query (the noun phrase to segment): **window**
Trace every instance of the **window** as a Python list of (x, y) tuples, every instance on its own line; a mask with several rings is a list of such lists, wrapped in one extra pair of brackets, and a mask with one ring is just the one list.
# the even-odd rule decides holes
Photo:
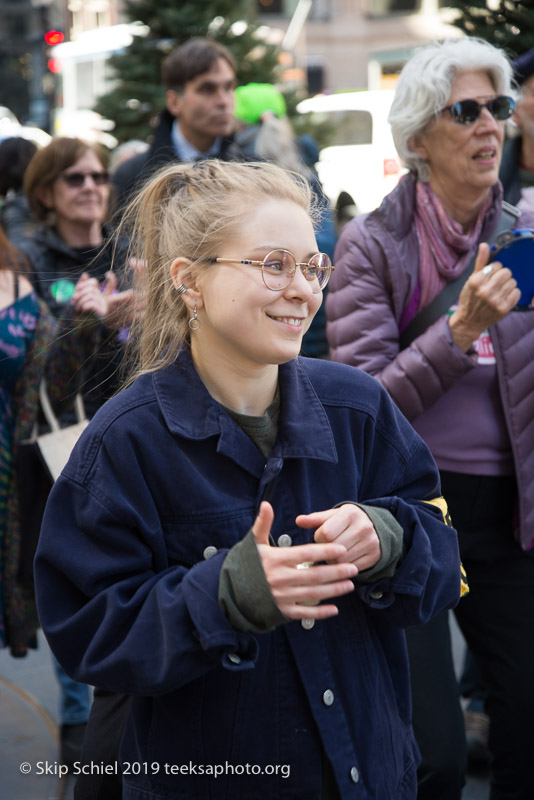
[(398, 13), (414, 13), (421, 10), (421, 0), (368, 0), (368, 9), (371, 16), (386, 16)]
[(257, 9), (258, 13), (262, 14), (269, 13), (276, 14), (280, 14), (280, 15), (284, 13), (284, 4), (283, 0), (257, 0)]
[(327, 146), (357, 145), (372, 144), (372, 116), (368, 111), (360, 110), (344, 110), (342, 111), (314, 112), (310, 113), (310, 122), (314, 125), (325, 125), (332, 132), (328, 139)]

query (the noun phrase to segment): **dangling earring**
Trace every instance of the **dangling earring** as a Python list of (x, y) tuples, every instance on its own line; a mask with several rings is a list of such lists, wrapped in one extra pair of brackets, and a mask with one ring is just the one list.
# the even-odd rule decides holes
[(193, 316), (188, 322), (189, 328), (192, 330), (198, 330), (200, 327), (201, 323), (197, 315), (197, 306), (195, 305), (194, 307)]

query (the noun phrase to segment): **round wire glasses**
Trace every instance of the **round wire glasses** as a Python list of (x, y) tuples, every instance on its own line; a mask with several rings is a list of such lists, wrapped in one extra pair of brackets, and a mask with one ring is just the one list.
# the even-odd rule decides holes
[(282, 249), (276, 249), (268, 253), (263, 260), (238, 259), (214, 257), (206, 260), (211, 263), (235, 263), (249, 265), (261, 269), (264, 283), (267, 288), (273, 291), (281, 291), (289, 285), (299, 267), (307, 281), (311, 284), (312, 292), (317, 293), (323, 290), (327, 285), (334, 267), (328, 254), (318, 252), (311, 256), (307, 262), (297, 262), (295, 256), (289, 251)]

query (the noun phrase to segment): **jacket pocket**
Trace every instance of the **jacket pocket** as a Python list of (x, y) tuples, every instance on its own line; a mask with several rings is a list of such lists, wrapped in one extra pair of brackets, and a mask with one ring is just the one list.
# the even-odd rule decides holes
[(235, 510), (224, 512), (218, 511), (163, 520), (162, 526), (170, 561), (189, 567), (211, 557), (221, 550), (228, 550), (245, 536), (253, 524), (254, 518), (254, 508), (240, 508)]

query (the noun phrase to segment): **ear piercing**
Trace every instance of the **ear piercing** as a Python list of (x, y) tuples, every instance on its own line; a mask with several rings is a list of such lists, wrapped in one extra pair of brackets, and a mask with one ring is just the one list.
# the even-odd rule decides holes
[(193, 316), (188, 322), (189, 328), (192, 330), (197, 330), (200, 328), (201, 322), (198, 318), (197, 313), (197, 307), (195, 303), (193, 314)]
[(179, 297), (187, 291), (187, 287), (182, 283), (177, 288), (177, 293)]

